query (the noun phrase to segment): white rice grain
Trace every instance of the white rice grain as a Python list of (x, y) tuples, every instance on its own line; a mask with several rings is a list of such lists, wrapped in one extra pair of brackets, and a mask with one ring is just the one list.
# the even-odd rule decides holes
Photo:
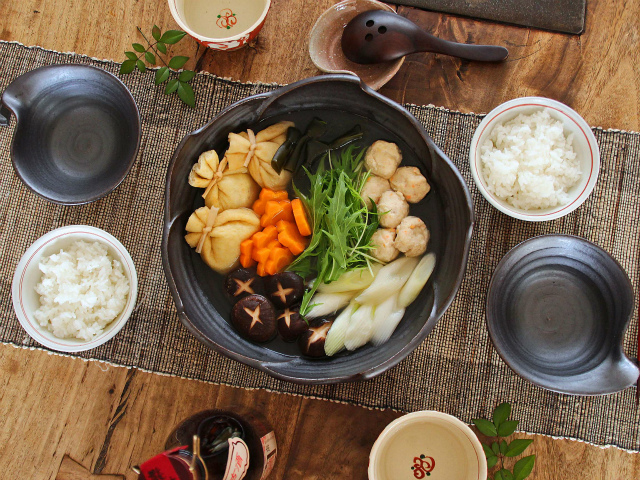
[(573, 135), (564, 136), (562, 122), (552, 118), (546, 108), (529, 115), (521, 114), (509, 121), (495, 126), (486, 141), (480, 146), (481, 158), (481, 169), (489, 191), (499, 198), (517, 208), (530, 210), (550, 208), (568, 203), (570, 199), (569, 190), (578, 183), (581, 177), (580, 164), (573, 149)]
[(112, 258), (105, 245), (99, 242), (76, 241), (68, 248), (59, 252), (42, 258), (38, 264), (43, 276), (35, 288), (40, 297), (40, 305), (34, 316), (41, 326), (46, 328), (59, 338), (74, 338), (90, 340), (101, 334), (106, 326), (119, 316), (126, 304), (129, 291), (129, 282), (125, 274), (121, 262)]

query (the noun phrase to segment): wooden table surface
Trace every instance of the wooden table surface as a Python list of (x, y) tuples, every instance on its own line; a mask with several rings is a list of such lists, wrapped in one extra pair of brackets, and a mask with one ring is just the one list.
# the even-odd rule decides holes
[[(1, 478), (77, 480), (136, 478), (130, 467), (161, 451), (166, 437), (177, 421), (201, 409), (244, 403), (263, 410), (276, 430), (279, 453), (272, 479), (365, 479), (369, 449), (386, 424), (400, 415), (389, 411), (372, 411), (357, 407), (257, 390), (246, 390), (142, 372), (137, 370), (0, 345), (0, 445), (4, 446), (0, 461)], [(573, 107), (593, 126), (640, 131), (640, 1), (589, 0), (585, 33), (579, 37), (461, 18), (402, 7), (398, 11), (438, 35), (458, 41), (506, 45), (512, 52), (507, 62), (499, 65), (482, 65), (430, 54), (417, 54), (409, 57), (398, 74), (381, 92), (394, 100), (419, 104), (433, 104), (467, 112), (486, 112), (509, 98), (530, 95), (552, 97)], [(165, 29), (176, 28), (165, 0), (103, 0), (97, 3), (78, 0), (0, 0), (0, 39), (120, 61), (132, 42), (139, 41), (136, 25), (149, 32), (154, 23)], [(272, 9), (254, 47), (231, 53), (204, 51), (191, 39), (184, 39), (174, 51), (193, 57), (187, 67), (199, 69), (240, 80), (287, 83), (319, 73), (307, 57), (308, 34), (316, 18), (335, 0), (273, 0)], [(538, 456), (532, 479), (640, 479), (640, 456), (614, 448), (604, 449), (580, 442), (536, 435), (531, 451)]]

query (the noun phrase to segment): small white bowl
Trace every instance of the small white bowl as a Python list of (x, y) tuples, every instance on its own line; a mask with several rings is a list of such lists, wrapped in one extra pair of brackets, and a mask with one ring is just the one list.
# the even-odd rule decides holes
[(465, 424), (451, 415), (434, 411), (419, 411), (402, 416), (389, 424), (378, 437), (370, 453), (368, 472), (368, 480), (412, 480), (430, 477), (439, 480), (487, 480), (487, 465), (484, 451), (480, 442), (472, 430)]
[[(14, 309), (21, 325), (34, 340), (51, 349), (64, 352), (78, 352), (88, 350), (102, 345), (118, 333), (129, 319), (137, 299), (138, 280), (136, 270), (132, 259), (125, 247), (113, 236), (98, 228), (82, 225), (73, 225), (56, 229), (39, 238), (26, 251), (19, 262), (13, 278), (12, 289), (12, 297)], [(41, 257), (58, 252), (79, 240), (93, 242), (97, 241), (105, 245), (112, 257), (120, 261), (130, 284), (128, 299), (124, 309), (119, 316), (106, 326), (102, 334), (89, 341), (77, 339), (60, 339), (36, 321), (33, 315), (40, 305), (40, 299), (34, 287), (40, 281), (42, 274), (38, 267)]]
[[(557, 101), (541, 97), (524, 97), (508, 101), (492, 110), (483, 120), (478, 127), (472, 139), (469, 157), (471, 172), (474, 180), (478, 188), (487, 201), (503, 213), (515, 218), (528, 221), (542, 221), (553, 220), (566, 215), (579, 207), (587, 198), (595, 187), (600, 167), (600, 152), (595, 138), (589, 126), (579, 114), (569, 107)], [(500, 199), (489, 191), (480, 167), (480, 151), (479, 146), (483, 144), (496, 124), (503, 123), (512, 119), (521, 114), (529, 114), (547, 108), (552, 118), (559, 120), (563, 123), (565, 135), (573, 134), (573, 147), (581, 164), (582, 174), (580, 182), (569, 191), (570, 200), (565, 204), (546, 209), (526, 210), (517, 208)]]

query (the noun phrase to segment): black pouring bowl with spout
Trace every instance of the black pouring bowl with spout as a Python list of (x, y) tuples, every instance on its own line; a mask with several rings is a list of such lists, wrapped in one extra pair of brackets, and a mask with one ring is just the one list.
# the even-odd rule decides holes
[(606, 251), (593, 243), (576, 236), (555, 234), (534, 237), (516, 246), (503, 257), (493, 274), (487, 297), (487, 321), (488, 329), (496, 349), (506, 363), (520, 376), (541, 387), (561, 393), (580, 395), (596, 395), (614, 393), (636, 384), (639, 372), (636, 362), (625, 355), (623, 347), (624, 336), (634, 311), (634, 294), (631, 282), (622, 266)]
[[(326, 75), (306, 79), (268, 93), (259, 94), (243, 99), (226, 109), (205, 126), (186, 136), (177, 148), (168, 168), (162, 253), (164, 269), (180, 320), (205, 345), (231, 358), (261, 370), (277, 378), (304, 384), (321, 384), (368, 379), (380, 374), (400, 362), (423, 342), (452, 302), (465, 273), (473, 223), (473, 206), (469, 191), (460, 173), (452, 162), (434, 143), (418, 120), (400, 105), (375, 92), (351, 75)], [(353, 352), (342, 353), (330, 358), (315, 359), (302, 356), (296, 345), (276, 339), (266, 344), (255, 344), (241, 337), (230, 322), (231, 305), (223, 287), (223, 276), (211, 270), (184, 240), (186, 222), (195, 209), (202, 205), (201, 191), (190, 186), (187, 181), (191, 169), (201, 153), (214, 148), (222, 156), (228, 145), (228, 134), (250, 128), (257, 132), (281, 120), (291, 120), (303, 132), (315, 117), (326, 121), (331, 130), (325, 134), (332, 139), (359, 124), (365, 133), (358, 146), (362, 148), (380, 139), (397, 143), (403, 154), (403, 165), (419, 167), (431, 184), (432, 190), (423, 201), (412, 206), (411, 214), (422, 218), (432, 234), (428, 249), (436, 255), (436, 268), (428, 284), (409, 308), (390, 340), (378, 347), (367, 345)], [(304, 174), (294, 175), (294, 181), (303, 193), (308, 190), (303, 182)]]
[(9, 85), (2, 95), (0, 109), (0, 125), (8, 125), (11, 113), (15, 115), (17, 122), (11, 149), (12, 162), (16, 173), (30, 190), (51, 202), (67, 205), (85, 204), (105, 196), (122, 182), (133, 165), (139, 148), (141, 131), (139, 112), (131, 93), (119, 79), (104, 70), (86, 65), (52, 65), (35, 69), (20, 76)]

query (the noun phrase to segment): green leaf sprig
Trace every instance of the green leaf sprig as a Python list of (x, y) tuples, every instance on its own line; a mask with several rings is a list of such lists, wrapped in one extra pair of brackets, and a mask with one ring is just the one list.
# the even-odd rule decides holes
[(497, 439), (489, 444), (482, 443), (487, 460), (487, 464), (489, 471), (500, 462), (499, 468), (490, 479), (497, 480), (524, 480), (532, 472), (535, 461), (535, 455), (526, 456), (518, 460), (513, 466), (512, 470), (505, 468), (505, 459), (516, 457), (523, 453), (534, 440), (528, 439), (515, 439), (508, 443), (505, 438), (513, 435), (519, 422), (515, 420), (509, 420), (511, 412), (511, 407), (509, 403), (502, 403), (494, 409), (492, 421), (484, 419), (473, 419), (473, 422), (481, 433), (488, 437), (493, 437)]
[[(169, 30), (162, 33), (158, 26), (154, 25), (152, 31), (153, 42), (151, 42), (138, 26), (137, 29), (147, 43), (147, 47), (139, 43), (132, 43), (132, 51), (125, 51), (126, 59), (121, 66), (119, 74), (129, 74), (137, 68), (143, 74), (146, 70), (145, 62), (151, 65), (156, 65), (158, 59), (165, 65), (157, 70), (154, 81), (157, 86), (167, 81), (164, 92), (167, 96), (176, 92), (183, 103), (195, 107), (195, 94), (189, 82), (195, 77), (195, 72), (190, 70), (176, 71), (183, 67), (190, 58), (185, 56), (176, 56), (166, 59), (160, 54), (167, 55), (167, 45), (172, 45), (177, 43), (185, 36), (187, 32), (176, 30)], [(176, 77), (170, 79), (172, 75)]]

